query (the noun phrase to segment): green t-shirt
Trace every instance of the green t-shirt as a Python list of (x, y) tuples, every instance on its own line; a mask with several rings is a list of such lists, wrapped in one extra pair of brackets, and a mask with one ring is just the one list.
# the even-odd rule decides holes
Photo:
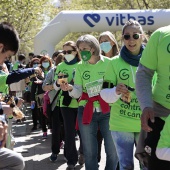
[[(87, 62), (81, 61), (78, 65), (76, 70), (75, 79), (75, 84), (81, 86), (82, 86), (83, 92), (87, 93), (88, 92), (90, 98), (91, 95), (91, 97), (96, 94), (96, 95), (101, 91), (100, 87), (101, 89), (103, 82), (103, 77), (104, 77), (106, 72), (110, 69), (110, 59), (101, 55), (101, 60), (100, 60), (95, 64), (90, 64)], [(87, 102), (86, 100), (83, 100), (79, 102), (79, 106), (85, 106)], [(93, 105), (95, 108), (99, 108), (100, 106), (98, 101), (95, 101), (93, 104)]]
[[(56, 74), (57, 76), (59, 72), (61, 72), (67, 74), (68, 74), (68, 83), (70, 83), (72, 81), (73, 77), (74, 71), (76, 71), (76, 66), (77, 68), (78, 63), (72, 64), (73, 65), (68, 65), (64, 62), (63, 62), (58, 65), (56, 70), (57, 74)], [(77, 99), (74, 99), (74, 97), (71, 101), (70, 105), (68, 107), (73, 108), (78, 108), (78, 103)], [(65, 106), (62, 104), (64, 96), (62, 96), (62, 90), (59, 95), (60, 99), (60, 107), (66, 107), (68, 106)], [(55, 75), (54, 79), (56, 80), (57, 78)]]
[(0, 87), (0, 91), (1, 93), (8, 94), (9, 90), (9, 88), (7, 84), (6, 85), (6, 81), (8, 76), (5, 72), (1, 71), (0, 72), (0, 83), (1, 83)]
[(165, 121), (165, 124), (162, 131), (161, 130), (161, 135), (159, 140), (158, 143), (157, 148), (170, 148), (170, 116), (168, 116)]
[(20, 61), (16, 61), (13, 66), (13, 70), (18, 70), (19, 62)]
[[(120, 100), (120, 99), (113, 103), (111, 107), (111, 112), (109, 126), (110, 124), (110, 130), (114, 131), (133, 132), (140, 132), (141, 127), (140, 122), (141, 111), (137, 98), (136, 93), (135, 91), (131, 92), (130, 90), (131, 98), (131, 100), (130, 105), (127, 104)], [(115, 56), (117, 57), (112, 58), (111, 62), (112, 66), (112, 69), (108, 72), (107, 77), (111, 77), (113, 85), (117, 86), (115, 85), (122, 83), (132, 88), (135, 88), (135, 78), (137, 67), (132, 66), (125, 62), (120, 56)]]
[(141, 64), (150, 69), (155, 71), (157, 74), (157, 79), (153, 88), (153, 100), (158, 103), (167, 108), (170, 109), (170, 82), (169, 84), (170, 78), (170, 26), (166, 26), (168, 27), (163, 27), (159, 29), (152, 34), (148, 43), (144, 51), (143, 52), (140, 62)]

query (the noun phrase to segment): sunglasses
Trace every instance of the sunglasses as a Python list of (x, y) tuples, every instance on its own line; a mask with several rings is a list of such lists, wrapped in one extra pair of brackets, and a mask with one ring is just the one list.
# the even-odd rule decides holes
[(32, 64), (40, 64), (36, 62), (34, 63)]
[[(137, 33), (136, 33), (132, 35), (133, 38), (134, 39), (136, 40), (139, 39), (141, 34)], [(124, 34), (123, 36), (125, 40), (129, 40), (131, 36), (131, 35), (127, 34)]]
[(74, 51), (76, 50), (69, 50), (67, 51), (63, 51), (63, 54), (70, 54)]

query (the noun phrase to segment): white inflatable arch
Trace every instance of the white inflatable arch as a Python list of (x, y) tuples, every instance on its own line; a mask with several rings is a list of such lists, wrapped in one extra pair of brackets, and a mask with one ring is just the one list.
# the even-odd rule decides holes
[(170, 24), (170, 20), (168, 19), (170, 15), (170, 9), (157, 9), (155, 10), (97, 10), (91, 11), (87, 10), (81, 11), (62, 11), (44, 28), (35, 36), (34, 46), (34, 50), (35, 54), (47, 53), (51, 56), (53, 54), (55, 47), (65, 36), (71, 32), (91, 32), (96, 31), (94, 32), (110, 31), (114, 32), (115, 31), (121, 30), (121, 29), (125, 22), (131, 18), (139, 21), (143, 27), (145, 31), (151, 31), (155, 30), (160, 27), (165, 26)]

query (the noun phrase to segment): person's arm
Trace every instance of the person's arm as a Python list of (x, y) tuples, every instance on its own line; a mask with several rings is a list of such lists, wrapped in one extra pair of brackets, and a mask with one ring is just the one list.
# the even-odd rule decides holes
[(141, 125), (142, 129), (148, 132), (152, 131), (152, 128), (148, 126), (148, 122), (149, 118), (153, 123), (154, 121), (154, 112), (153, 108), (152, 91), (152, 80), (154, 73), (154, 71), (146, 67), (141, 64), (140, 63), (136, 74), (136, 92), (138, 100), (139, 101), (142, 112), (141, 119)]
[(50, 91), (54, 89), (53, 85), (54, 73), (54, 68), (52, 68), (47, 74), (43, 82), (42, 89), (45, 91)]
[[(70, 88), (68, 88), (68, 92), (70, 97), (72, 97), (72, 98), (79, 98), (82, 95), (82, 86), (79, 85), (74, 85), (74, 86), (70, 85)], [(71, 86), (72, 86), (72, 87)]]
[(121, 83), (116, 86), (112, 88), (106, 88), (101, 90), (100, 95), (103, 100), (108, 103), (113, 103), (117, 101), (121, 96), (122, 95), (127, 93), (128, 91), (127, 87), (123, 84)]
[(9, 106), (11, 105), (3, 104), (0, 102), (0, 115), (5, 114), (8, 116), (12, 115), (13, 113), (13, 108), (11, 107)]
[(14, 71), (10, 72), (8, 76), (7, 75), (6, 84), (11, 84), (17, 82), (30, 76), (36, 73), (40, 74), (41, 71), (40, 68), (36, 67), (38, 68), (31, 68), (21, 69)]
[(152, 79), (154, 74), (154, 70), (152, 70), (146, 67), (141, 64), (139, 64), (136, 74), (136, 91), (137, 97), (139, 101), (141, 109), (142, 110), (144, 110), (144, 108), (148, 107), (152, 108), (153, 107), (152, 92)]

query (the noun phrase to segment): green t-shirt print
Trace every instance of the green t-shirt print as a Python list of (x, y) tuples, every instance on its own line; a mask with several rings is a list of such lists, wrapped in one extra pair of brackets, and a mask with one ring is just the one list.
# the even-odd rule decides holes
[[(137, 98), (135, 90), (130, 92), (131, 96), (131, 101), (129, 105), (120, 100), (120, 99), (111, 105), (111, 110), (109, 126), (110, 124), (110, 130), (116, 131), (133, 132), (140, 132), (141, 125), (140, 124), (141, 110)], [(110, 70), (105, 78), (107, 79), (110, 77), (112, 78), (112, 82), (115, 86), (118, 84), (122, 83), (132, 88), (135, 88), (135, 78), (137, 67), (132, 66), (125, 62), (120, 56), (117, 56), (112, 59), (111, 63), (112, 65), (112, 69)]]
[[(73, 75), (76, 70), (77, 65), (78, 63), (72, 65), (68, 65), (64, 62), (60, 63), (57, 67), (56, 72), (57, 70), (57, 76), (59, 72), (61, 72), (67, 74), (68, 74), (68, 83), (70, 83), (73, 79)], [(77, 99), (75, 99), (73, 98), (69, 106), (68, 107), (73, 108), (78, 108), (78, 103)], [(62, 92), (60, 92), (60, 107), (65, 107), (67, 106), (65, 106), (62, 104), (64, 96), (61, 95)]]
[(8, 75), (2, 71), (0, 71), (0, 83), (1, 83), (0, 87), (0, 91), (1, 93), (8, 94), (9, 92), (9, 88), (7, 84), (6, 83), (6, 82)]
[(141, 64), (150, 69), (155, 71), (157, 75), (157, 79), (153, 88), (153, 100), (159, 103), (165, 107), (169, 109), (170, 109), (170, 39), (170, 26), (169, 26), (158, 29), (156, 32), (155, 31), (152, 35), (144, 51), (143, 52), (140, 62)]
[[(106, 70), (110, 69), (110, 59), (103, 56), (101, 56), (101, 60), (100, 60), (95, 64), (89, 64), (88, 62), (84, 62), (82, 61), (78, 64), (75, 75), (75, 84), (81, 86), (82, 86), (83, 92), (88, 93), (89, 97), (91, 97), (97, 95), (97, 93), (99, 93), (101, 89), (101, 83), (103, 83), (103, 79), (105, 75), (108, 71)], [(100, 107), (99, 103), (100, 102), (96, 101), (93, 103), (95, 108), (96, 108)], [(80, 101), (79, 106), (83, 106), (88, 102), (84, 100), (82, 101)], [(89, 88), (92, 87), (91, 89)]]

